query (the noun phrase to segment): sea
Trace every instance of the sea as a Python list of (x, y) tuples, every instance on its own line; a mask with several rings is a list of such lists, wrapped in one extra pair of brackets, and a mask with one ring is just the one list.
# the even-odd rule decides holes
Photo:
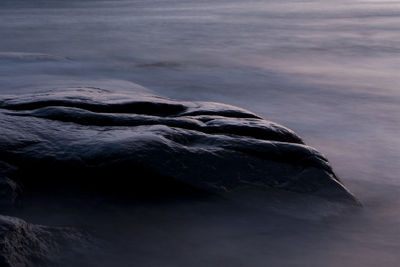
[(96, 229), (107, 237), (108, 249), (89, 257), (81, 266), (196, 267), (231, 267), (300, 266), (309, 267), (400, 266), (400, 1), (393, 0), (98, 0), (0, 0), (0, 94), (21, 94), (60, 88), (95, 87), (118, 91), (145, 92), (179, 100), (222, 102), (242, 107), (290, 128), (303, 137), (306, 143), (326, 155), (341, 180), (363, 205), (356, 208), (297, 201), (272, 202), (262, 196), (234, 196), (230, 199), (161, 203), (147, 203), (121, 208), (111, 204), (80, 206), (72, 200), (61, 208), (50, 201), (25, 207), (18, 216), (30, 222), (49, 225), (83, 227), (100, 224)]

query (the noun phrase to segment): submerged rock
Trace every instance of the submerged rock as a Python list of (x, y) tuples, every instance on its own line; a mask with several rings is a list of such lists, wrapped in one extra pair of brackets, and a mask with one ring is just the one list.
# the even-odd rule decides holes
[(65, 228), (49, 227), (30, 224), (20, 219), (12, 217), (0, 215), (0, 266), (5, 267), (12, 267), (49, 266), (47, 265), (56, 266), (61, 262), (68, 262), (68, 257), (75, 257), (81, 253), (85, 247), (91, 246), (87, 236), (72, 228)]
[[(0, 160), (3, 171), (0, 175), (4, 178), (16, 180), (27, 186), (39, 187), (57, 184), (68, 184), (77, 187), (86, 187), (96, 190), (122, 190), (132, 194), (151, 194), (158, 195), (176, 191), (199, 190), (204, 192), (221, 193), (245, 187), (271, 188), (315, 195), (330, 199), (357, 202), (335, 175), (326, 158), (313, 148), (306, 146), (300, 137), (289, 129), (273, 122), (265, 120), (247, 110), (219, 103), (174, 101), (156, 96), (114, 93), (94, 88), (76, 88), (67, 90), (25, 95), (3, 96), (0, 100)], [(11, 171), (5, 175), (6, 169)]]

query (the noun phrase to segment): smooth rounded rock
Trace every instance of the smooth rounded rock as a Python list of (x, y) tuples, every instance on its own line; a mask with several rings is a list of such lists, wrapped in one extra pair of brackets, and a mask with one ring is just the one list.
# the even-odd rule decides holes
[(319, 152), (305, 144), (299, 136), (289, 129), (273, 122), (265, 120), (253, 113), (237, 107), (217, 103), (177, 101), (144, 94), (115, 93), (95, 88), (71, 88), (61, 91), (50, 91), (36, 94), (3, 96), (0, 100), (0, 160), (2, 168), (14, 170), (7, 177), (31, 186), (40, 186), (65, 183), (78, 187), (88, 187), (94, 189), (121, 189), (130, 194), (162, 194), (178, 190), (198, 190), (210, 193), (221, 193), (247, 187), (271, 188), (315, 195), (333, 200), (357, 202), (334, 173), (326, 158)]

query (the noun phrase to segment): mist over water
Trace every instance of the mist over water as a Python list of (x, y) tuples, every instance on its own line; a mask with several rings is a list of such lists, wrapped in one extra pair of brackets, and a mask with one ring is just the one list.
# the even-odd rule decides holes
[[(44, 219), (35, 207), (21, 214), (34, 223), (79, 224), (105, 217), (119, 218), (105, 220), (99, 231), (109, 231), (111, 227), (131, 230), (118, 235), (128, 235), (130, 242), (120, 242), (114, 254), (122, 256), (117, 259), (111, 255), (99, 261), (105, 266), (112, 266), (111, 262), (119, 261), (120, 266), (398, 266), (400, 245), (400, 115), (400, 2), (371, 0), (347, 1), (229, 0), (204, 1), (148, 0), (18, 1), (4, 0), (0, 4), (0, 94), (17, 93), (72, 86), (92, 86), (115, 90), (130, 90), (151, 92), (176, 99), (217, 101), (241, 106), (292, 129), (301, 135), (307, 143), (326, 155), (345, 184), (365, 205), (361, 210), (349, 210), (339, 207), (313, 208), (311, 204), (304, 204), (297, 213), (292, 203), (285, 208), (260, 198), (231, 201), (177, 203), (117, 208), (111, 207), (94, 215), (89, 212), (96, 204), (87, 204), (88, 216), (56, 215)], [(53, 213), (59, 209), (49, 205), (47, 213)]]

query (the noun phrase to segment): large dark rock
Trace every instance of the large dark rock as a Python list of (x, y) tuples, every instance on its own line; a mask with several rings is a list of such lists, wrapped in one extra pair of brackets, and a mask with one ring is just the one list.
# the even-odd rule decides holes
[[(117, 196), (148, 197), (168, 197), (197, 196), (201, 194), (223, 194), (259, 189), (266, 194), (275, 195), (279, 192), (288, 191), (307, 194), (331, 200), (358, 203), (336, 176), (325, 157), (311, 147), (305, 145), (300, 137), (290, 130), (273, 122), (265, 120), (246, 110), (223, 104), (202, 102), (183, 102), (142, 94), (119, 94), (93, 88), (76, 88), (63, 91), (54, 91), (25, 95), (9, 95), (0, 98), (0, 208), (9, 207), (21, 202), (20, 194), (31, 192), (43, 198), (43, 194), (71, 191), (79, 196), (94, 192), (98, 195), (118, 193)], [(74, 229), (49, 227), (30, 224), (17, 218), (0, 216), (0, 266), (76, 266), (80, 253), (94, 244), (90, 236)]]
[(273, 188), (315, 195), (330, 199), (356, 202), (354, 198), (335, 175), (326, 158), (314, 149), (304, 144), (301, 138), (289, 129), (260, 117), (246, 110), (223, 104), (203, 102), (183, 102), (147, 95), (113, 93), (95, 88), (79, 88), (66, 90), (25, 95), (2, 96), (0, 103), (0, 193), (12, 200), (15, 199), (16, 181), (27, 187), (43, 187), (66, 184), (97, 190), (122, 190), (130, 194), (146, 194), (161, 195), (176, 191), (221, 193), (247, 187)]

